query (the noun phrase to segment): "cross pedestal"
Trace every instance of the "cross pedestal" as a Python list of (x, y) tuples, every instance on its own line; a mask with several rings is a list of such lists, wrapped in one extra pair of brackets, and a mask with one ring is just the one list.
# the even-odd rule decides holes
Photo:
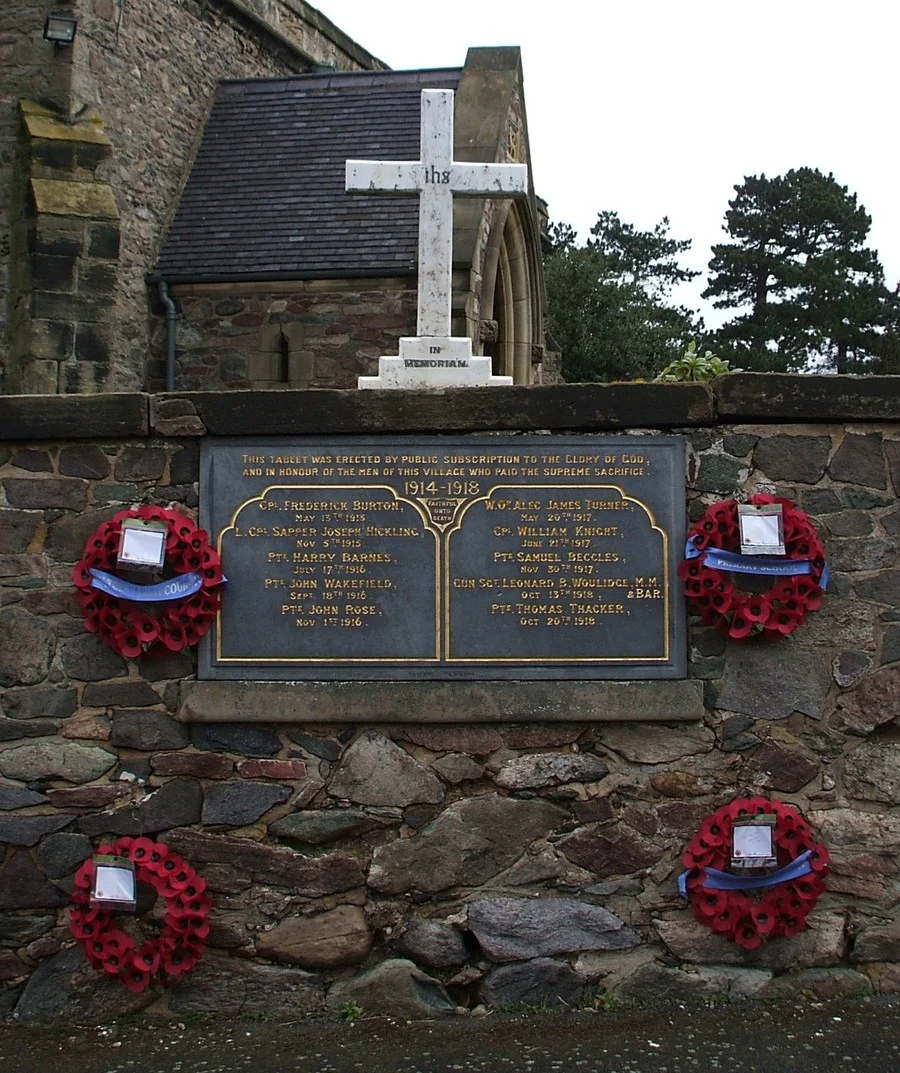
[(358, 379), (359, 388), (418, 388), (512, 384), (512, 377), (491, 375), (491, 358), (472, 355), (471, 339), (451, 336), (453, 195), (485, 198), (523, 196), (527, 189), (527, 166), (453, 161), (453, 90), (423, 90), (421, 101), (421, 148), (419, 161), (346, 161), (346, 188), (348, 192), (390, 195), (419, 194), (419, 243), (417, 336), (400, 339), (399, 356), (384, 356), (379, 359), (379, 376)]

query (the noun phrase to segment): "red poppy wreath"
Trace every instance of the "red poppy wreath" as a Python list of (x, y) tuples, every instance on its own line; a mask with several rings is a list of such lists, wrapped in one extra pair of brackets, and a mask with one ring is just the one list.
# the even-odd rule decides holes
[[(823, 547), (809, 517), (789, 500), (762, 493), (749, 498), (751, 505), (781, 504), (782, 509), (785, 557), (741, 556), (737, 501), (733, 499), (713, 504), (689, 532), (684, 559), (678, 570), (688, 603), (697, 609), (706, 624), (737, 640), (745, 640), (758, 635), (776, 637), (791, 634), (805, 621), (807, 613), (818, 609), (829, 578)], [(773, 576), (774, 580), (767, 592), (757, 593), (739, 591), (734, 579), (734, 573)]]
[[(698, 922), (750, 951), (770, 939), (795, 935), (805, 929), (807, 916), (824, 890), (829, 858), (826, 848), (815, 840), (809, 824), (793, 806), (759, 797), (737, 800), (719, 809), (705, 820), (682, 857), (686, 870), (680, 878), (681, 893), (687, 898)], [(732, 834), (735, 821), (746, 821), (764, 815), (775, 815), (774, 844), (778, 869), (767, 876), (738, 875), (725, 870), (731, 859)]]
[[(120, 655), (132, 659), (144, 654), (159, 656), (194, 645), (209, 629), (220, 604), (220, 593), (224, 583), (219, 556), (210, 546), (207, 532), (197, 528), (191, 519), (176, 510), (153, 506), (142, 506), (134, 510), (122, 511), (98, 527), (87, 543), (82, 557), (72, 570), (77, 598), (82, 610), (87, 630), (97, 634)], [(149, 585), (134, 584), (111, 573), (117, 565), (124, 523), (132, 519), (165, 527), (165, 580)]]
[(165, 919), (154, 921), (160, 927), (158, 936), (141, 943), (117, 925), (113, 911), (106, 907), (91, 905), (90, 893), (96, 865), (91, 857), (75, 873), (72, 900), (70, 931), (79, 942), (93, 968), (119, 980), (131, 991), (142, 992), (155, 983), (166, 984), (174, 982), (193, 968), (202, 956), (209, 930), (208, 918), (212, 903), (206, 892), (206, 883), (189, 864), (163, 844), (149, 839), (125, 837), (98, 849), (97, 854), (126, 857), (134, 862), (136, 882), (148, 884), (166, 901)]

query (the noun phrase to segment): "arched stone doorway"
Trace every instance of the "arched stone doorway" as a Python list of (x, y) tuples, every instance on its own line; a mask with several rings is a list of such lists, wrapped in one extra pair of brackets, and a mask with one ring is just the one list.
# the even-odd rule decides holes
[(533, 361), (536, 345), (542, 341), (542, 305), (540, 263), (533, 252), (540, 248), (536, 234), (530, 241), (528, 231), (534, 229), (526, 206), (512, 201), (505, 203), (495, 222), (485, 253), (484, 280), (482, 295), (482, 321), (493, 328), (484, 333), (483, 352), (492, 358), (493, 375), (511, 375), (516, 384), (528, 384), (534, 381)]

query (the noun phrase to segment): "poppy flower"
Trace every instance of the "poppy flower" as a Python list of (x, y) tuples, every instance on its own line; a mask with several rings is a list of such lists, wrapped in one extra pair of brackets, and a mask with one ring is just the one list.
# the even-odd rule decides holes
[(204, 604), (202, 598), (199, 594), (195, 594), (190, 597), (185, 599), (182, 608), (185, 614), (192, 620), (202, 615), (204, 611)]
[(108, 949), (124, 952), (134, 948), (136, 944), (134, 939), (118, 928), (111, 926), (108, 920), (104, 932), (104, 940), (107, 945)]
[(722, 614), (728, 611), (732, 607), (734, 600), (734, 593), (717, 589), (708, 595), (709, 606), (713, 608), (718, 613)]
[(790, 827), (794, 826), (801, 819), (798, 812), (791, 806), (779, 801), (771, 802), (771, 809), (777, 817), (778, 824)]
[[(191, 883), (182, 891), (180, 897), (185, 900), (197, 898), (205, 892), (207, 888), (206, 880), (199, 876), (195, 876)], [(211, 900), (206, 908), (211, 908)]]
[(717, 519), (707, 514), (698, 524), (696, 528), (700, 534), (711, 536), (718, 532), (718, 523)]
[(80, 923), (97, 922), (97, 917), (101, 918), (101, 924), (106, 918), (108, 912), (105, 908), (87, 903), (82, 902), (72, 909), (71, 914), (71, 919)]
[(128, 962), (123, 952), (117, 948), (107, 949), (101, 959), (102, 967), (108, 973), (112, 975), (119, 975)]
[(197, 964), (198, 957), (181, 947), (177, 947), (161, 959), (161, 968), (170, 976), (177, 977), (189, 971)]
[(143, 652), (143, 645), (136, 631), (127, 625), (114, 630), (113, 635), (117, 650), (125, 659), (137, 659)]
[(712, 848), (717, 848), (722, 846), (728, 841), (729, 835), (729, 830), (724, 824), (719, 822), (715, 817), (710, 817), (705, 820), (701, 826), (698, 836), (698, 839), (701, 846)]
[(715, 530), (705, 531), (695, 530), (691, 536), (694, 549), (701, 552), (705, 551), (710, 545), (712, 538), (715, 534)]
[(194, 940), (201, 942), (205, 941), (209, 934), (210, 928), (209, 923), (204, 918), (196, 917), (186, 917), (183, 922), (184, 926), (179, 929), (181, 934), (186, 941)]
[(701, 871), (707, 867), (712, 866), (714, 854), (712, 848), (705, 848), (698, 845), (700, 844), (692, 844), (691, 850), (685, 852), (682, 858), (682, 862), (684, 866), (688, 871), (695, 870)]
[(166, 881), (168, 887), (174, 896), (179, 894), (189, 886), (196, 878), (196, 873), (192, 867), (182, 864), (168, 873)]
[(162, 865), (169, 853), (168, 847), (161, 843), (152, 843), (152, 847), (149, 853), (143, 862), (146, 867), (159, 875), (162, 871)]
[(179, 601), (172, 603), (166, 614), (166, 623), (183, 628), (189, 624), (193, 624), (193, 619), (185, 611), (182, 607)]
[(801, 617), (797, 614), (785, 609), (777, 609), (769, 618), (766, 624), (766, 631), (772, 633), (777, 633), (784, 636), (788, 635), (795, 631), (802, 621)]
[(75, 594), (78, 603), (85, 615), (93, 615), (98, 613), (105, 609), (106, 605), (104, 600), (97, 590), (89, 589), (78, 589)]
[(799, 855), (802, 838), (801, 831), (794, 825), (783, 830), (779, 829), (776, 832), (776, 842), (778, 846), (788, 851), (792, 859)]
[(80, 940), (91, 939), (97, 936), (100, 930), (100, 924), (95, 920), (88, 920), (84, 921), (73, 918), (70, 924), (70, 932), (75, 938)]
[(771, 590), (771, 597), (774, 601), (781, 602), (790, 598), (796, 598), (795, 577), (784, 577), (778, 579), (773, 586)]
[(829, 855), (827, 849), (821, 845), (817, 845), (812, 849), (809, 861), (810, 865), (815, 873), (822, 873), (827, 872), (829, 863)]
[(687, 867), (686, 864), (685, 885), (688, 890), (695, 888), (702, 885), (705, 877), (705, 870), (701, 867), (693, 866)]
[(169, 512), (164, 508), (157, 505), (148, 504), (140, 506), (137, 511), (138, 517), (146, 520), (167, 521)]
[(130, 965), (121, 974), (121, 978), (124, 985), (127, 989), (133, 992), (138, 993), (145, 991), (151, 985), (151, 974), (141, 969), (134, 965)]
[[(175, 900), (176, 904), (182, 907), (186, 913), (197, 916), (207, 916), (212, 906), (212, 901), (208, 895), (197, 893), (196, 886), (203, 881), (195, 879)], [(193, 892), (189, 896), (188, 889)]]
[(738, 918), (736, 913), (731, 907), (727, 906), (710, 919), (710, 927), (716, 934), (726, 934), (732, 931), (736, 924)]
[(158, 971), (160, 963), (160, 952), (153, 948), (152, 944), (145, 944), (131, 954), (130, 959), (130, 963), (139, 970), (152, 974)]
[(697, 910), (704, 916), (710, 917), (715, 916), (723, 912), (728, 907), (729, 899), (727, 892), (718, 890), (705, 889), (695, 903)]
[(767, 595), (763, 594), (755, 594), (746, 599), (743, 608), (743, 613), (746, 619), (752, 623), (763, 623), (767, 621), (771, 612), (771, 604)]
[(164, 645), (171, 651), (181, 651), (185, 646), (185, 637), (183, 629), (179, 626), (174, 624), (167, 624), (160, 632), (160, 638)]
[(201, 571), (203, 578), (203, 585), (207, 587), (212, 587), (221, 584), (223, 579), (222, 569), (220, 564), (203, 566)]
[(82, 561), (75, 565), (72, 574), (74, 584), (81, 589), (89, 589), (93, 581), (93, 577), (87, 564)]
[(178, 544), (170, 550), (167, 548), (167, 562), (170, 569), (180, 574), (186, 572), (187, 568), (185, 564), (185, 548), (183, 544)]
[(764, 938), (758, 929), (752, 916), (748, 917), (743, 917), (738, 923), (734, 932), (734, 941), (744, 949), (749, 950), (755, 949), (762, 945)]
[(749, 815), (750, 809), (750, 804), (748, 799), (744, 798), (735, 798), (726, 808), (727, 815), (734, 819), (738, 819)]
[(150, 838), (144, 837), (137, 837), (131, 844), (127, 851), (129, 859), (135, 862), (144, 862), (148, 860), (154, 848), (155, 844)]
[(95, 865), (89, 857), (79, 868), (75, 873), (73, 882), (76, 888), (90, 888), (93, 878)]
[(806, 926), (806, 918), (804, 914), (797, 914), (785, 918), (782, 923), (781, 928), (781, 933), (786, 937), (790, 937), (798, 934), (804, 930)]
[(762, 936), (768, 936), (774, 928), (775, 922), (774, 907), (766, 902), (761, 902), (753, 907), (750, 914), (756, 931)]
[(142, 609), (134, 608), (129, 612), (127, 621), (135, 631), (142, 642), (146, 644), (152, 642), (158, 635), (159, 629), (158, 624), (155, 618), (147, 614)]
[(822, 590), (819, 587), (805, 598), (804, 605), (806, 610), (814, 611), (819, 609), (821, 605), (822, 595)]
[(734, 611), (728, 633), (732, 638), (740, 640), (748, 637), (753, 630), (754, 622), (747, 617), (743, 608), (739, 608)]
[(172, 533), (178, 542), (182, 544), (190, 544), (193, 537), (197, 530), (196, 526), (188, 519), (185, 518), (175, 523), (172, 527)]

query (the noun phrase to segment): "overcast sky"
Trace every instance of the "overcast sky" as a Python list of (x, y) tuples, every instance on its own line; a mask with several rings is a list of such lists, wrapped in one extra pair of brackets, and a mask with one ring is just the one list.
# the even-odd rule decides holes
[(869, 242), (879, 251), (889, 286), (900, 282), (900, 167), (896, 115), (899, 87), (900, 13), (894, 0), (765, 0), (737, 3), (732, 0), (544, 0), (452, 0), (447, 4), (415, 0), (315, 0), (322, 13), (393, 69), (463, 65), (468, 46), (519, 45), (522, 51), (533, 174), (536, 191), (548, 201), (551, 220), (570, 222), (584, 238), (600, 210), (616, 210), (623, 220), (645, 229), (668, 215), (672, 236), (693, 241), (683, 263), (704, 273), (692, 290), (678, 297), (718, 323), (699, 297), (712, 244), (722, 240), (724, 216), (735, 185), (749, 174), (777, 175), (804, 165), (829, 172), (859, 198), (873, 219)]

